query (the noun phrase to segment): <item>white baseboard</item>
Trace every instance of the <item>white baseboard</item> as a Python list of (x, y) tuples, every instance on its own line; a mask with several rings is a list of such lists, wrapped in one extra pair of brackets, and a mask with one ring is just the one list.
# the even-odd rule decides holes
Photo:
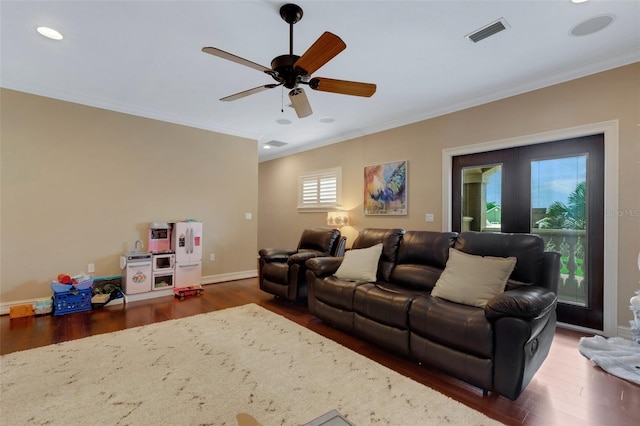
[(630, 327), (625, 327), (619, 326), (618, 328), (618, 332), (617, 336), (620, 337), (631, 340), (633, 339), (633, 335), (631, 331)]
[(151, 299), (161, 297), (169, 296), (173, 296), (173, 288), (167, 288), (169, 289), (156, 290), (143, 293), (134, 294), (130, 295), (124, 294), (124, 303), (129, 303), (138, 301)]
[(248, 271), (243, 271), (231, 273), (214, 275), (204, 276), (201, 279), (201, 284), (211, 284), (229, 281), (239, 280), (244, 279), (253, 278), (258, 276), (258, 270), (246, 270)]
[(627, 339), (631, 339), (632, 335), (630, 327), (618, 326), (616, 330), (616, 335), (612, 336), (606, 335), (603, 330), (599, 330), (587, 328), (570, 324), (558, 322), (556, 327), (563, 328), (588, 334), (598, 335), (606, 337), (622, 337)]
[[(253, 278), (258, 276), (257, 270), (239, 271), (238, 272), (205, 276), (201, 277), (201, 284), (212, 284), (243, 279)], [(106, 306), (112, 306), (136, 301), (168, 296), (173, 296), (173, 289), (166, 289), (131, 295), (127, 295), (123, 298), (113, 300)], [(44, 300), (49, 300), (51, 296), (44, 296), (37, 298), (0, 303), (0, 315), (8, 315), (12, 306), (28, 304), (33, 304), (37, 301)]]
[(11, 306), (16, 306), (29, 304), (33, 305), (38, 301), (42, 301), (49, 300), (49, 297), (40, 297), (33, 299), (21, 300), (10, 302), (4, 303), (0, 303), (0, 315), (9, 315)]

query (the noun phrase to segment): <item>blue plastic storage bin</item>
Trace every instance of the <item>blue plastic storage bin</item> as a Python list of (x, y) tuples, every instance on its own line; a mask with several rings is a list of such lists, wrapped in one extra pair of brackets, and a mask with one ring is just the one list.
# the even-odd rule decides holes
[(69, 313), (91, 310), (92, 306), (91, 303), (93, 279), (89, 277), (74, 285), (66, 285), (54, 282), (50, 284), (54, 293), (53, 298), (53, 311), (54, 315), (61, 315)]
[(64, 292), (54, 293), (54, 300), (53, 307), (54, 315), (58, 315), (89, 310), (92, 308), (91, 302), (92, 292), (92, 288), (82, 290), (74, 289)]

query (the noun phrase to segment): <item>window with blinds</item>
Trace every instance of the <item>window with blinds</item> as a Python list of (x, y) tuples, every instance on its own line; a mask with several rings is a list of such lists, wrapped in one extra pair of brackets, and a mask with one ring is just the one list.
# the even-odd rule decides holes
[(314, 172), (306, 173), (300, 176), (298, 188), (298, 209), (319, 209), (336, 207), (340, 205), (341, 168), (334, 168)]

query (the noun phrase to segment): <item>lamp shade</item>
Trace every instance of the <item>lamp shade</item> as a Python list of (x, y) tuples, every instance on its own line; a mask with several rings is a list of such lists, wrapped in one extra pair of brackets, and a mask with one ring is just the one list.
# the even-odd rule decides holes
[(328, 212), (327, 219), (327, 224), (330, 226), (339, 226), (337, 227), (349, 225), (349, 217), (348, 212), (344, 211), (339, 211), (335, 212)]

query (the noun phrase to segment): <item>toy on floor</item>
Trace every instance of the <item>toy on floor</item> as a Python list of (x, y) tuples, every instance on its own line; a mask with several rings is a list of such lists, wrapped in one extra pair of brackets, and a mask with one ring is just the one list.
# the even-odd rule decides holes
[(195, 286), (192, 286), (177, 288), (174, 289), (174, 296), (180, 298), (180, 300), (183, 300), (186, 296), (190, 296), (194, 295), (198, 296), (202, 294), (205, 290), (199, 285)]
[(57, 282), (61, 284), (66, 284), (70, 285), (74, 283), (74, 281), (69, 275), (61, 273), (57, 277)]

